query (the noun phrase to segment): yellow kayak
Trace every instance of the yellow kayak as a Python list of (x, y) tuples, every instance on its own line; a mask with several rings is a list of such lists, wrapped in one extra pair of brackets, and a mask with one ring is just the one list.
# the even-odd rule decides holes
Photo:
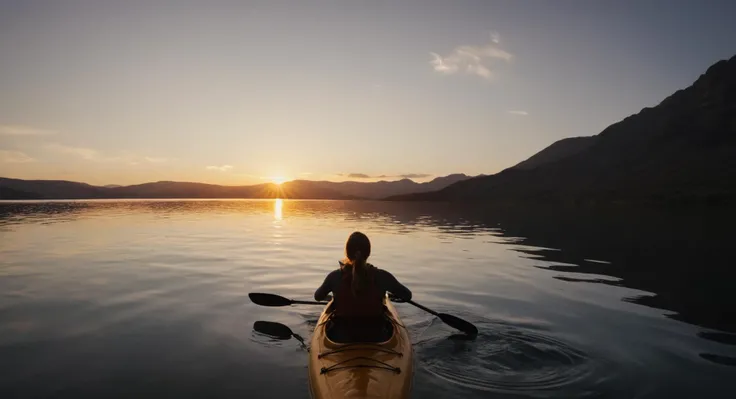
[(310, 391), (313, 399), (366, 398), (409, 398), (412, 386), (413, 370), (413, 350), (408, 332), (401, 322), (394, 306), (387, 298), (384, 302), (386, 314), (393, 328), (392, 337), (386, 341), (379, 343), (335, 343), (327, 337), (326, 327), (332, 314), (332, 301), (328, 304), (320, 317), (312, 338), (308, 365)]

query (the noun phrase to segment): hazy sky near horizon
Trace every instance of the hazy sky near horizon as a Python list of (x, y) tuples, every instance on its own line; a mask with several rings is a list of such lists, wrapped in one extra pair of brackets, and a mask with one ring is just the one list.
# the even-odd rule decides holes
[(428, 175), (494, 173), (518, 163), (560, 138), (596, 134), (607, 126), (689, 85), (714, 62), (736, 55), (736, 1), (634, 1), (275, 1), (0, 1), (0, 177), (80, 180), (95, 184), (127, 184), (161, 180), (197, 181), (230, 184), (258, 183), (275, 177), (344, 180), (350, 173), (377, 176)]

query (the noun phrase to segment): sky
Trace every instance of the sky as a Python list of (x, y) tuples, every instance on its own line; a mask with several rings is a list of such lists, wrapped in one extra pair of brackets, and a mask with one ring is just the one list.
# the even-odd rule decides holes
[(99, 184), (131, 184), (161, 180), (194, 181), (224, 184), (252, 184), (281, 179), (371, 180), (410, 177), (420, 181), (451, 173), (490, 174), (511, 167), (561, 138), (597, 134), (607, 126), (658, 102), (677, 90), (688, 86), (713, 63), (736, 55), (736, 1), (585, 1), (519, 0), (497, 1), (307, 1), (130, 1), (0, 0), (0, 176), (30, 179), (64, 179)]

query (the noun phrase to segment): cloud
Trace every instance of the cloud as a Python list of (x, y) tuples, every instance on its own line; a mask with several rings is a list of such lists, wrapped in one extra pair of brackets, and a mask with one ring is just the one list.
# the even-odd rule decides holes
[(143, 156), (137, 155), (131, 152), (123, 151), (112, 154), (106, 153), (95, 149), (84, 147), (77, 147), (54, 143), (49, 143), (45, 147), (54, 152), (73, 156), (81, 158), (85, 160), (94, 162), (127, 163), (131, 165), (138, 165), (145, 162), (150, 163), (160, 163), (167, 162), (168, 158), (161, 157)]
[(495, 32), (491, 34), (491, 42), (483, 46), (463, 45), (456, 47), (448, 56), (442, 56), (437, 53), (431, 52), (433, 59), (430, 63), (435, 71), (441, 73), (448, 75), (459, 73), (464, 73), (478, 76), (486, 80), (491, 80), (494, 75), (492, 69), (498, 62), (509, 62), (513, 59), (513, 55), (501, 48), (500, 41), (500, 36)]
[(76, 147), (63, 145), (61, 144), (51, 143), (45, 147), (51, 150), (60, 153), (77, 156), (86, 160), (95, 161), (100, 161), (115, 160), (112, 158), (106, 157), (98, 151), (94, 149), (83, 147)]
[(372, 176), (362, 173), (351, 173), (347, 175), (348, 178), (363, 179), (368, 179), (373, 178)]
[(17, 151), (0, 150), (0, 162), (5, 163), (23, 163), (34, 162), (35, 160), (23, 152)]
[(500, 37), (499, 33), (494, 31), (490, 33), (492, 43), (499, 44), (500, 42)]
[(0, 135), (21, 136), (41, 136), (52, 135), (57, 133), (56, 131), (36, 128), (31, 127), (27, 126), (17, 125), (0, 125)]
[(222, 165), (218, 166), (216, 165), (212, 165), (206, 167), (207, 170), (211, 170), (215, 171), (226, 172), (234, 168), (233, 167), (232, 165)]
[(505, 111), (509, 114), (521, 116), (527, 116), (529, 115), (527, 111), (519, 110), (507, 110), (509, 111)]

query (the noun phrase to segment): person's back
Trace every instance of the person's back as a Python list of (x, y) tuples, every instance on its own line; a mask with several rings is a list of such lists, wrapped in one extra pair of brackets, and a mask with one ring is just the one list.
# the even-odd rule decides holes
[(333, 297), (335, 308), (335, 316), (339, 317), (362, 318), (368, 318), (381, 317), (383, 314), (383, 300), (386, 290), (382, 291), (376, 281), (377, 269), (370, 264), (366, 264), (362, 284), (360, 291), (355, 291), (354, 286), (358, 285), (353, 283), (355, 279), (353, 271), (357, 266), (349, 265), (343, 265), (339, 271), (340, 280), (335, 291), (333, 291)]
[(384, 318), (384, 309), (383, 300), (387, 291), (401, 300), (410, 300), (412, 295), (410, 290), (404, 286), (389, 272), (375, 267), (365, 261), (370, 255), (371, 246), (367, 236), (359, 232), (353, 232), (346, 243), (346, 259), (340, 263), (340, 268), (328, 274), (323, 283), (315, 292), (314, 299), (320, 301), (326, 299), (329, 293), (333, 292), (333, 300), (335, 323), (355, 332), (370, 330), (370, 326), (382, 326)]

